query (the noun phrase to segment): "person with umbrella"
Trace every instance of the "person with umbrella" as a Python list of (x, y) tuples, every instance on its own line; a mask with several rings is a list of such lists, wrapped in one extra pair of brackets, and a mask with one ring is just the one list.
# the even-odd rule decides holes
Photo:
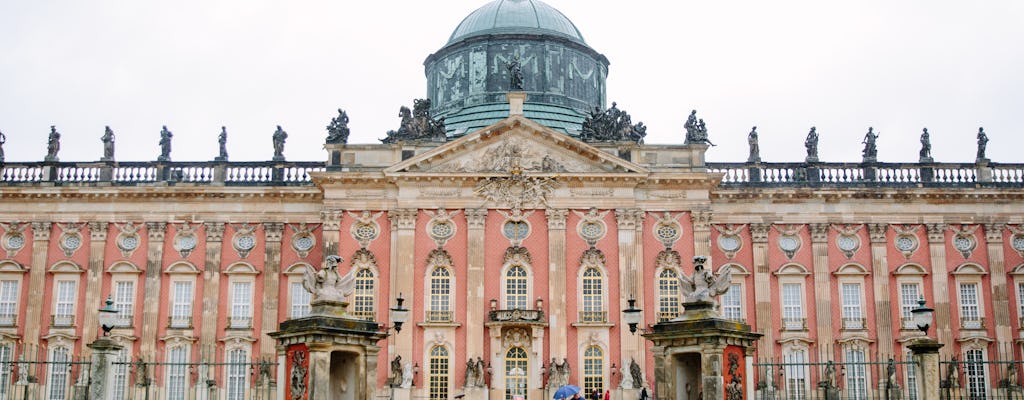
[(553, 396), (555, 400), (570, 399), (576, 400), (583, 398), (580, 396), (581, 390), (579, 387), (572, 385), (564, 385), (555, 392)]

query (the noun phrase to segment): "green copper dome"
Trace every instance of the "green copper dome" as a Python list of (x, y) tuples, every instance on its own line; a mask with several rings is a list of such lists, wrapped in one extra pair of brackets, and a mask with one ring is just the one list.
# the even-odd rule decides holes
[(496, 0), (481, 7), (466, 17), (453, 32), (448, 42), (450, 44), (469, 37), (496, 34), (545, 34), (563, 37), (585, 45), (583, 37), (573, 23), (563, 14), (549, 5), (537, 0)]

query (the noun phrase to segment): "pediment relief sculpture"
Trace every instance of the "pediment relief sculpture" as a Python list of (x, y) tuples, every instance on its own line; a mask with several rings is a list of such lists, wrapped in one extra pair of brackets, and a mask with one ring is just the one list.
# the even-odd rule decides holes
[(543, 144), (513, 137), (505, 139), (493, 145), (485, 147), (477, 151), (473, 151), (462, 154), (452, 159), (443, 161), (439, 164), (428, 168), (432, 172), (493, 173), (510, 173), (516, 168), (523, 172), (556, 174), (561, 173), (606, 172), (606, 168), (577, 159), (556, 149), (548, 148)]

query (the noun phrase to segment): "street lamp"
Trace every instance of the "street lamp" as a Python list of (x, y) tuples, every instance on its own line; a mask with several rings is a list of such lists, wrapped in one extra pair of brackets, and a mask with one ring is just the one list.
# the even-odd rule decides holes
[(637, 330), (637, 327), (641, 320), (641, 309), (636, 308), (636, 300), (633, 294), (631, 294), (628, 300), (628, 307), (623, 311), (624, 317), (624, 321), (628, 326), (631, 333), (635, 334)]
[(929, 328), (933, 320), (933, 316), (934, 310), (931, 308), (925, 307), (925, 300), (923, 296), (918, 300), (918, 307), (912, 310), (911, 311), (914, 322), (918, 329), (922, 331), (926, 335)]
[(110, 331), (113, 329), (117, 321), (118, 310), (113, 305), (112, 296), (108, 296), (105, 302), (105, 306), (98, 310), (98, 321), (103, 332), (103, 336), (109, 336)]
[(396, 300), (397, 305), (390, 309), (390, 319), (392, 320), (396, 332), (400, 332), (403, 323), (406, 322), (408, 314), (408, 309), (404, 308), (403, 305), (404, 299), (401, 292)]

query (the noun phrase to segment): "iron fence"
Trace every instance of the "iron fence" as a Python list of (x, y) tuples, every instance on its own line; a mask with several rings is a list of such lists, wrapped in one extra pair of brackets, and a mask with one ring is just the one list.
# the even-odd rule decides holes
[(940, 361), (941, 382), (940, 396), (944, 399), (980, 400), (985, 399), (1005, 399), (1024, 400), (1024, 390), (1021, 385), (1022, 369), (1024, 362), (1020, 356), (1019, 349), (1011, 343), (1002, 343), (994, 346), (964, 346), (960, 355), (946, 358)]
[(71, 399), (86, 399), (90, 380), (91, 365), (87, 360), (73, 356), (69, 348), (61, 346), (50, 347), (7, 343), (0, 345), (0, 400)]
[(918, 395), (916, 385), (916, 371), (910, 357), (880, 356), (863, 347), (852, 346), (843, 348), (825, 348), (813, 358), (807, 350), (791, 350), (784, 352), (783, 357), (775, 359), (761, 359), (754, 364), (755, 398), (762, 400), (910, 400), (926, 400)]

